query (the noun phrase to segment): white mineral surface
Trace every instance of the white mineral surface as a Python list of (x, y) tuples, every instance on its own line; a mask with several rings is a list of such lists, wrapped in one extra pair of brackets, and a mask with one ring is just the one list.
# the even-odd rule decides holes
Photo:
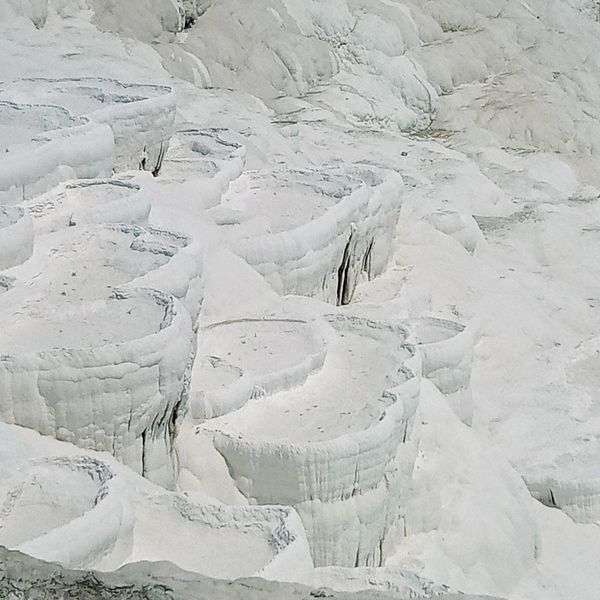
[(145, 568), (130, 563), (149, 561), (182, 589), (203, 576), (226, 580), (255, 577), (251, 593), (264, 598), (276, 593), (269, 580), (295, 583), (291, 595), (313, 586), (312, 596), (392, 593), (395, 598), (495, 596), (509, 600), (597, 600), (600, 587), (600, 130), (600, 4), (588, 0), (0, 0), (0, 546), (72, 569), (109, 571), (95, 582), (140, 580)]

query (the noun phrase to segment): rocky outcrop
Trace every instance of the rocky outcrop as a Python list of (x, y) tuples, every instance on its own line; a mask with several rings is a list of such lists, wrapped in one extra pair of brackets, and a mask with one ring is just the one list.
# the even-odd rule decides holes
[[(0, 548), (0, 594), (11, 600), (54, 600), (59, 597), (75, 597), (79, 600), (194, 600), (205, 595), (215, 600), (287, 600), (319, 598), (329, 598), (336, 600), (419, 600), (414, 595), (400, 596), (396, 593), (374, 591), (350, 592), (335, 592), (321, 588), (313, 589), (304, 586), (253, 579), (232, 582), (208, 579), (179, 569), (168, 563), (140, 563), (127, 566), (113, 573), (103, 573), (67, 570), (57, 565), (40, 561), (23, 554)], [(495, 600), (491, 597), (448, 594), (435, 595), (440, 600)], [(432, 598), (429, 594), (419, 598)]]

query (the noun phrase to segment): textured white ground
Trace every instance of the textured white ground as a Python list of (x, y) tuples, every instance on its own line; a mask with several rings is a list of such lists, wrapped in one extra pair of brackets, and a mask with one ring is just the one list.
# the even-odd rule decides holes
[(596, 600), (600, 586), (600, 130), (600, 27), (597, 3), (571, 0), (153, 0), (0, 0), (0, 494), (0, 544), (73, 568), (111, 570), (137, 560), (168, 560), (189, 571), (225, 579), (258, 576), (344, 590), (393, 590), (400, 598), (431, 597), (449, 590), (519, 600)]

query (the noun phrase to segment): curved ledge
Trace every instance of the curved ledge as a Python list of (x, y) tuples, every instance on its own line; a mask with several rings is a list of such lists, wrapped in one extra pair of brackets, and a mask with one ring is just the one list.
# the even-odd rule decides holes
[[(280, 391), (302, 385), (310, 375), (322, 367), (326, 354), (325, 343), (313, 325), (303, 320), (280, 318), (256, 319), (248, 318), (212, 324), (203, 330), (199, 352), (204, 358), (198, 359), (193, 369), (190, 397), (191, 416), (196, 420), (203, 420), (222, 416), (240, 408), (252, 399), (268, 396)], [(285, 355), (280, 352), (282, 342), (286, 348)]]
[[(30, 460), (10, 478), (2, 482), (3, 509), (0, 515), (0, 543), (44, 560), (55, 561), (72, 568), (80, 568), (92, 565), (101, 556), (115, 552), (115, 548), (124, 542), (123, 538), (131, 538), (133, 520), (125, 517), (128, 510), (113, 473), (107, 464), (86, 456), (73, 457), (55, 457)], [(84, 532), (93, 532), (94, 536), (88, 536)]]
[(411, 340), (418, 348), (422, 358), (423, 376), (431, 380), (447, 397), (455, 413), (466, 424), (470, 425), (473, 417), (473, 402), (470, 387), (474, 341), (474, 336), (471, 329), (462, 324), (452, 321), (435, 318), (421, 318), (407, 322), (411, 335)]
[[(337, 305), (350, 303), (361, 272), (371, 279), (381, 273), (388, 261), (400, 205), (400, 196), (403, 184), (399, 174), (371, 169), (328, 169), (305, 171), (284, 171), (247, 173), (232, 185), (229, 191), (238, 193), (224, 202), (223, 208), (248, 212), (256, 222), (259, 214), (265, 225), (257, 224), (253, 233), (231, 231), (232, 245), (235, 251), (259, 272), (279, 293), (314, 296)], [(281, 215), (277, 220), (272, 219), (273, 214)], [(248, 188), (252, 189), (250, 194), (243, 192)]]
[[(142, 511), (137, 515), (134, 533), (135, 555), (133, 560), (167, 560), (184, 569), (212, 577), (227, 579), (255, 576), (270, 578), (292, 579), (300, 573), (310, 574), (312, 563), (301, 520), (293, 509), (286, 507), (256, 507), (195, 504), (176, 494), (162, 494), (148, 499)], [(169, 534), (177, 539), (177, 543), (165, 545), (163, 539), (157, 538), (154, 532), (156, 521), (168, 525)], [(232, 554), (232, 548), (236, 548), (238, 552)]]
[(151, 207), (150, 201), (145, 194), (140, 193), (140, 187), (130, 182), (113, 179), (99, 179), (97, 180), (84, 180), (67, 184), (40, 197), (27, 204), (29, 213), (35, 220), (36, 231), (50, 232), (76, 225), (120, 223), (129, 224), (146, 223)]
[(195, 176), (201, 176), (215, 180), (223, 191), (227, 188), (230, 182), (236, 179), (242, 174), (245, 165), (246, 149), (243, 145), (226, 138), (231, 136), (230, 130), (215, 128), (198, 129), (194, 127), (177, 131), (172, 138), (168, 155), (165, 159), (164, 168), (162, 175), (171, 180), (184, 181)]
[(132, 249), (157, 255), (162, 255), (168, 257), (167, 261), (156, 269), (150, 270), (133, 280), (127, 287), (150, 288), (160, 289), (181, 300), (195, 322), (199, 314), (202, 303), (204, 291), (202, 278), (204, 257), (204, 247), (201, 239), (193, 240), (182, 234), (152, 227), (121, 227), (121, 229), (133, 232), (136, 237), (132, 245)]
[(173, 89), (167, 86), (145, 84), (123, 83), (114, 79), (91, 77), (54, 79), (38, 78), (16, 80), (5, 84), (0, 97), (10, 100), (22, 97), (33, 98), (39, 102), (63, 106), (74, 114), (85, 115), (95, 122), (108, 124), (114, 133), (115, 149), (115, 167), (116, 171), (141, 168), (158, 174), (173, 131), (176, 106), (176, 98)]
[(8, 131), (7, 139), (11, 142), (0, 154), (0, 202), (14, 204), (44, 192), (61, 181), (72, 178), (88, 178), (108, 175), (112, 170), (114, 154), (114, 142), (112, 130), (108, 126), (89, 122), (85, 119), (75, 117), (65, 109), (56, 106), (19, 104), (0, 100), (0, 131)]
[(174, 298), (156, 290), (117, 291), (108, 299), (76, 305), (61, 313), (61, 307), (42, 302), (22, 308), (30, 313), (28, 318), (9, 320), (14, 325), (6, 329), (0, 348), (0, 414), (3, 422), (24, 426), (84, 448), (109, 452), (139, 473), (166, 485), (172, 485), (174, 474), (172, 444), (187, 398), (188, 371), (194, 348), (194, 338), (189, 314)]
[[(102, 297), (108, 287), (117, 286), (128, 288), (148, 288), (159, 289), (181, 299), (195, 319), (202, 300), (202, 247), (199, 241), (194, 242), (179, 234), (146, 226), (111, 224), (103, 226), (86, 226), (66, 228), (40, 237), (35, 265), (24, 264), (25, 272), (16, 269), (11, 273), (26, 281), (36, 268), (39, 274), (27, 289), (27, 296), (43, 295), (49, 298), (59, 298), (61, 302), (83, 302)], [(50, 226), (57, 221), (47, 221), (46, 225)]]
[[(201, 428), (212, 432), (215, 447), (223, 456), (240, 491), (254, 502), (261, 504), (284, 504), (294, 506), (299, 512), (306, 529), (315, 565), (334, 564), (349, 566), (382, 564), (384, 540), (397, 519), (398, 497), (403, 488), (397, 482), (402, 470), (411, 468), (413, 456), (399, 449), (407, 439), (419, 394), (420, 359), (414, 348), (406, 343), (407, 333), (403, 327), (340, 315), (328, 318), (337, 335), (320, 372), (313, 375), (304, 386), (258, 399), (236, 413), (204, 423)], [(363, 360), (372, 369), (370, 383), (385, 382), (385, 389), (373, 390), (373, 399), (366, 398), (349, 375)], [(382, 339), (394, 343), (388, 357), (382, 353)], [(347, 397), (340, 396), (339, 385), (346, 389)], [(337, 419), (328, 413), (338, 410)]]

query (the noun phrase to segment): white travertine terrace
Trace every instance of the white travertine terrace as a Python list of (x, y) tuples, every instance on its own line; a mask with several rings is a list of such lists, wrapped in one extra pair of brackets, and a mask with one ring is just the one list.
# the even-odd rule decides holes
[(242, 215), (243, 222), (238, 231), (231, 226), (232, 247), (280, 293), (312, 296), (340, 305), (351, 301), (357, 281), (362, 273), (371, 278), (381, 273), (388, 261), (402, 193), (402, 180), (396, 173), (357, 167), (347, 171), (343, 169), (251, 171), (245, 173), (231, 185), (220, 208)]
[(450, 404), (457, 415), (464, 423), (471, 424), (474, 409), (470, 385), (474, 340), (472, 329), (459, 323), (447, 320), (434, 318), (422, 318), (406, 322), (411, 334), (411, 342), (417, 346), (422, 359), (422, 374), (436, 385), (440, 391), (447, 395)]
[[(313, 566), (302, 524), (296, 512), (288, 507), (259, 507), (194, 504), (178, 494), (163, 494), (151, 497), (144, 508), (137, 517), (133, 533), (135, 550), (129, 560), (167, 560), (187, 570), (218, 578), (229, 579), (252, 576), (296, 581), (311, 573)], [(156, 522), (169, 522), (169, 530), (165, 537), (157, 538), (152, 531)], [(245, 548), (243, 556), (231, 550), (235, 548)]]
[(72, 114), (64, 107), (50, 103), (44, 103), (32, 104), (30, 98), (21, 104), (2, 99), (0, 103), (0, 121), (1, 143), (0, 150), (1, 154), (17, 151), (24, 144), (28, 143), (39, 134), (59, 129), (64, 129), (80, 125), (85, 121)]
[[(14, 471), (4, 472), (0, 486), (0, 544), (10, 548), (15, 548), (37, 557), (78, 568), (97, 564), (98, 557), (109, 554), (116, 565), (127, 557), (132, 533), (132, 510), (123, 492), (123, 486), (109, 465), (97, 459), (81, 455), (77, 456), (57, 456), (33, 458), (27, 461)], [(66, 494), (69, 498), (68, 504), (63, 503)], [(81, 535), (85, 531), (96, 535)], [(26, 528), (22, 526), (24, 518), (27, 524)]]
[(425, 220), (441, 232), (453, 238), (470, 253), (473, 254), (477, 248), (482, 242), (485, 239), (473, 216), (447, 210), (438, 210), (425, 217)]
[(246, 149), (243, 145), (231, 139), (233, 133), (225, 129), (211, 128), (201, 129), (191, 127), (178, 129), (171, 139), (169, 152), (165, 159), (161, 173), (164, 178), (179, 181), (184, 181), (191, 177), (200, 176), (214, 180), (223, 192), (232, 180), (237, 179), (243, 172), (245, 163)]
[(203, 286), (202, 273), (204, 256), (202, 240), (198, 239), (192, 239), (182, 234), (152, 227), (124, 226), (115, 226), (120, 230), (133, 234), (135, 238), (130, 247), (134, 250), (161, 257), (163, 264), (139, 276), (130, 282), (129, 287), (148, 288), (159, 289), (168, 293), (181, 300), (189, 313), (194, 323), (197, 318), (203, 301)]
[(597, 600), (600, 497), (598, 416), (600, 303), (598, 183), (600, 72), (598, 24), (589, 18), (592, 0), (260, 0), (59, 0), (0, 0), (0, 178), (0, 422), (0, 465), (0, 542), (67, 566), (112, 569), (134, 560), (169, 560), (181, 567), (216, 577), (254, 576), (301, 580), (342, 590), (393, 590), (398, 597), (428, 597), (451, 590), (530, 600)]
[[(315, 565), (335, 564), (347, 566), (381, 565), (384, 559), (386, 538), (397, 522), (400, 488), (397, 481), (406, 469), (411, 470), (411, 451), (403, 450), (416, 408), (419, 390), (420, 362), (413, 348), (406, 343), (407, 332), (401, 327), (341, 315), (328, 317), (332, 331), (325, 361), (304, 383), (257, 397), (235, 412), (206, 422), (201, 429), (212, 431), (215, 447), (222, 454), (239, 489), (248, 499), (259, 504), (288, 504), (297, 509), (305, 525)], [(286, 345), (285, 325), (282, 321), (280, 344)], [(246, 352), (252, 357), (252, 343)]]
[(176, 475), (172, 446), (179, 419), (186, 403), (186, 382), (194, 347), (190, 317), (177, 300), (159, 291), (143, 290), (138, 292), (117, 292), (105, 300), (63, 306), (38, 300), (3, 312), (7, 324), (0, 342), (0, 416), (2, 421), (28, 427), (84, 448), (110, 452), (134, 470), (166, 485), (173, 485)]
[(23, 104), (0, 100), (0, 203), (13, 204), (44, 192), (57, 183), (73, 177), (100, 177), (109, 175), (113, 169), (114, 151), (113, 131), (107, 125), (89, 122), (85, 119), (76, 117), (62, 107), (41, 105)]
[[(71, 568), (92, 568), (112, 570), (126, 563), (142, 560), (169, 560), (180, 567), (211, 577), (231, 579), (252, 576), (294, 581), (312, 576), (313, 566), (305, 533), (298, 515), (289, 507), (255, 507), (197, 504), (176, 493), (170, 493), (135, 474), (109, 456), (91, 452), (85, 455), (80, 450), (62, 442), (41, 437), (35, 432), (1, 423), (0, 433), (8, 448), (0, 464), (0, 544), (46, 560), (58, 562)], [(154, 535), (157, 521), (166, 527), (163, 537)], [(26, 527), (18, 527), (24, 518), (28, 520)], [(12, 455), (15, 461), (6, 460)]]
[[(312, 373), (321, 368), (325, 359), (326, 351), (323, 335), (316, 326), (301, 319), (285, 318), (269, 318), (255, 319), (247, 318), (211, 324), (200, 331), (198, 354), (193, 370), (190, 393), (190, 405), (191, 415), (194, 420), (203, 420), (222, 416), (240, 408), (253, 398), (267, 396), (303, 384)], [(289, 350), (285, 354), (279, 349), (282, 340)]]
[(98, 180), (83, 180), (58, 186), (49, 192), (26, 203), (29, 214), (35, 219), (35, 228), (37, 232), (55, 231), (68, 226), (91, 224), (113, 223), (142, 224), (146, 222), (151, 208), (151, 203), (147, 196), (140, 192), (140, 186), (131, 182), (114, 179), (102, 179)]
[[(96, 299), (115, 286), (159, 289), (185, 299), (190, 286), (197, 286), (195, 279), (200, 277), (199, 257), (179, 256), (191, 245), (185, 236), (149, 227), (121, 224), (70, 227), (37, 237), (36, 252), (30, 261), (6, 272), (21, 280), (36, 279), (27, 289), (14, 290), (13, 296), (31, 297), (37, 295), (58, 298), (63, 296), (65, 301), (73, 303)], [(195, 269), (181, 268), (191, 262), (195, 265)]]
[(0, 270), (9, 268), (22, 263), (32, 255), (34, 238), (32, 222), (30, 218), (23, 208), (16, 206), (6, 206), (0, 205)]
[(108, 124), (113, 131), (115, 144), (114, 168), (119, 171), (140, 168), (158, 174), (173, 131), (176, 105), (175, 93), (170, 87), (145, 84), (122, 83), (114, 79), (90, 77), (77, 78), (45, 79), (40, 78), (16, 80), (0, 85), (0, 98), (15, 102), (32, 101), (64, 107), (73, 114), (85, 116), (95, 123)]

